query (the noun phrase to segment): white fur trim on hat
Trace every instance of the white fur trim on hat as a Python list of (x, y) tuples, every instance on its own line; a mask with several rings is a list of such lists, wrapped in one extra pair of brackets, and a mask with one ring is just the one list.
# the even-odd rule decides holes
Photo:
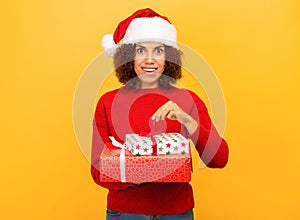
[(153, 18), (145, 17), (140, 18), (136, 18), (132, 20), (126, 31), (125, 35), (123, 39), (123, 44), (137, 43), (144, 41), (152, 41), (162, 43), (166, 45), (171, 46), (177, 49), (179, 48), (177, 44), (177, 33), (175, 27), (166, 20), (159, 17), (151, 17)]
[(108, 35), (104, 35), (101, 42), (101, 46), (102, 46), (104, 50), (106, 55), (112, 57), (113, 57), (118, 46), (114, 41), (113, 39), (113, 35), (111, 34), (106, 34)]

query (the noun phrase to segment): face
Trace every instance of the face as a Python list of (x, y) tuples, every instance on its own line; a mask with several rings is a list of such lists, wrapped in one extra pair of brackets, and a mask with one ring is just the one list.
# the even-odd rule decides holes
[(158, 81), (160, 77), (164, 70), (165, 62), (165, 49), (164, 45), (160, 43), (150, 42), (144, 42), (142, 43), (138, 43), (136, 46), (134, 61), (134, 69), (141, 83), (141, 88), (157, 88), (159, 85)]

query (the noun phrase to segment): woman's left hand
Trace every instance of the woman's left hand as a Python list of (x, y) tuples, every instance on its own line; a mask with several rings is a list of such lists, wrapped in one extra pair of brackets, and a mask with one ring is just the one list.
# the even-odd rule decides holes
[(175, 103), (171, 101), (168, 101), (163, 105), (153, 114), (152, 119), (153, 120), (159, 121), (160, 120), (165, 120), (165, 118), (167, 118), (171, 120), (177, 120), (187, 128), (189, 134), (191, 134), (197, 129), (198, 125), (198, 124), (190, 115), (185, 112)]

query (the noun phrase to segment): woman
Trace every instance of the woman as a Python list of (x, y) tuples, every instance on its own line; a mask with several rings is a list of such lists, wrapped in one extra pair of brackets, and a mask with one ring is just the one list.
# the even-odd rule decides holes
[[(165, 132), (178, 132), (192, 140), (202, 160), (210, 168), (222, 168), (226, 165), (228, 158), (228, 145), (219, 135), (212, 123), (204, 103), (196, 94), (188, 90), (177, 88), (173, 86), (181, 76), (181, 53), (176, 42), (176, 30), (166, 17), (161, 16), (150, 9), (141, 9), (120, 23), (114, 34), (114, 45), (102, 44), (108, 54), (113, 55), (118, 80), (125, 85), (119, 89), (104, 94), (99, 100), (95, 111), (94, 124), (91, 173), (95, 182), (108, 190), (106, 220), (116, 219), (125, 220), (146, 219), (169, 220), (174, 219), (189, 220), (194, 219), (193, 215), (194, 199), (191, 185), (187, 183), (107, 183), (99, 182), (99, 156), (105, 143), (110, 141), (108, 136), (114, 136), (119, 142), (124, 142), (125, 134), (132, 133), (153, 133), (152, 123), (156, 122), (155, 129)], [(117, 44), (122, 40), (122, 44)]]

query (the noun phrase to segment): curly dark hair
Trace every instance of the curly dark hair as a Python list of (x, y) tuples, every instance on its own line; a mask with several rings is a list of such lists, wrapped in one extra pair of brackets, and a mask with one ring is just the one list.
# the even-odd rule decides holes
[[(139, 84), (139, 80), (134, 70), (134, 58), (135, 54), (136, 44), (122, 44), (117, 50), (114, 56), (114, 63), (117, 79), (118, 77), (119, 82), (123, 83), (126, 87), (137, 88)], [(181, 67), (182, 63), (181, 59), (182, 53), (181, 51), (173, 47), (165, 45), (165, 67), (163, 72), (159, 80), (159, 86), (166, 88), (171, 88), (172, 84), (175, 84), (177, 80), (182, 77), (182, 72)]]

